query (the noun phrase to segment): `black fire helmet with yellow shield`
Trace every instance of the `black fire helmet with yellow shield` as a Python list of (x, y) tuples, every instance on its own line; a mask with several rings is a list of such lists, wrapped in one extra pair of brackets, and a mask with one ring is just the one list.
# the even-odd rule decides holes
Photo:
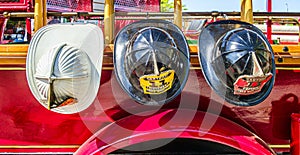
[(147, 105), (161, 105), (167, 103), (180, 94), (188, 78), (190, 61), (189, 50), (185, 37), (182, 32), (177, 26), (170, 22), (162, 20), (142, 20), (128, 25), (121, 30), (116, 37), (114, 45), (114, 64), (116, 77), (121, 86), (129, 96), (139, 103)]

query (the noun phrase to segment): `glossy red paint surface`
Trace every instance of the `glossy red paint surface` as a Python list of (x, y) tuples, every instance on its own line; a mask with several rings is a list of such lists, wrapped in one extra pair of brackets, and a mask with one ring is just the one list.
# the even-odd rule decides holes
[[(76, 150), (76, 148), (68, 149), (55, 149), (64, 145), (80, 145), (92, 134), (86, 128), (78, 114), (70, 115), (63, 115), (49, 111), (41, 106), (34, 98), (30, 91), (26, 81), (25, 71), (0, 71), (0, 121), (0, 145), (1, 147), (0, 152), (31, 152), (48, 150), (46, 151), (54, 151), (54, 150), (67, 152)], [(25, 149), (25, 146), (32, 146)], [(52, 145), (58, 145), (59, 147), (55, 147)], [(53, 149), (46, 149), (53, 147)], [(34, 146), (37, 146), (37, 150)], [(38, 147), (42, 146), (42, 148)]]
[[(1, 147), (0, 152), (29, 152), (46, 151), (72, 152), (76, 150), (78, 146), (82, 144), (92, 135), (114, 121), (120, 120), (123, 126), (130, 129), (135, 128), (137, 124), (122, 122), (121, 119), (127, 116), (146, 113), (149, 111), (159, 111), (163, 109), (185, 109), (202, 111), (223, 117), (254, 133), (268, 144), (276, 145), (283, 144), (289, 144), (290, 134), (290, 113), (299, 113), (299, 102), (300, 76), (300, 72), (279, 70), (276, 76), (276, 81), (273, 90), (268, 98), (260, 104), (252, 107), (238, 107), (227, 103), (213, 92), (207, 84), (202, 74), (201, 70), (191, 70), (189, 78), (182, 94), (173, 101), (161, 107), (144, 106), (136, 103), (125, 94), (118, 84), (114, 76), (112, 71), (106, 70), (102, 71), (101, 84), (96, 101), (87, 109), (77, 114), (68, 115), (55, 113), (46, 109), (37, 102), (31, 93), (27, 84), (26, 79), (25, 71), (9, 71), (1, 70), (0, 75), (0, 145)], [(228, 137), (224, 139), (233, 146), (246, 140), (252, 141), (248, 132), (240, 131), (248, 135), (248, 137)], [(153, 125), (149, 121), (145, 121), (139, 130), (145, 130), (149, 125)], [(207, 123), (207, 125), (222, 124), (222, 119), (217, 118), (217, 123)], [(183, 132), (181, 136), (186, 136), (190, 134), (189, 132)], [(145, 115), (145, 119), (151, 116), (159, 118), (159, 116)], [(187, 120), (193, 122), (192, 114)], [(122, 136), (117, 135), (118, 131), (114, 131), (111, 135)], [(153, 136), (145, 135), (145, 138), (151, 139)], [(230, 135), (233, 131), (229, 131), (223, 134)], [(131, 116), (131, 118), (137, 118), (140, 116)], [(170, 133), (166, 136), (175, 136)], [(198, 117), (204, 116), (202, 112)], [(172, 119), (175, 117), (170, 117), (167, 119)], [(174, 121), (174, 125), (179, 125)], [(198, 121), (193, 121), (197, 125)], [(157, 127), (156, 123), (153, 127)], [(217, 132), (217, 128), (213, 131)]]
[[(257, 137), (240, 126), (223, 118), (218, 116), (197, 111), (187, 110), (164, 110), (166, 111), (161, 111), (153, 115), (151, 112), (149, 118), (142, 115), (148, 115), (147, 113), (132, 115), (124, 119), (122, 119), (114, 123), (99, 131), (84, 144), (82, 146), (75, 154), (107, 154), (118, 149), (146, 141), (165, 138), (188, 138), (205, 140), (217, 142), (242, 150), (248, 154), (273, 154), (267, 147), (263, 147), (263, 142)], [(187, 123), (186, 118), (187, 120), (192, 113), (193, 119)], [(213, 125), (207, 122), (209, 121), (214, 121)], [(172, 119), (178, 115), (184, 116)], [(128, 130), (119, 130), (122, 128), (126, 128)], [(128, 128), (128, 123), (131, 126)]]
[(293, 113), (291, 116), (292, 121), (291, 128), (291, 155), (296, 155), (300, 154), (300, 114), (298, 113)]

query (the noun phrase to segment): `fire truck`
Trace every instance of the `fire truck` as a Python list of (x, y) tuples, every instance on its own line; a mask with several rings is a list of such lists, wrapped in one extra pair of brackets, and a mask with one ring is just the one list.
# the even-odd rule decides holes
[(1, 44), (0, 49), (0, 111), (0, 154), (191, 154), (300, 154), (299, 133), (299, 88), (300, 80), (299, 63), (299, 27), (298, 18), (300, 13), (294, 12), (290, 13), (272, 12), (270, 0), (268, 0), (268, 12), (253, 12), (252, 0), (241, 0), (241, 12), (182, 12), (182, 0), (174, 0), (174, 12), (160, 12), (160, 1), (137, 0), (133, 1), (110, 0), (100, 1), (62, 0), (51, 1), (41, 0), (26, 0), (10, 1), (0, 1)]

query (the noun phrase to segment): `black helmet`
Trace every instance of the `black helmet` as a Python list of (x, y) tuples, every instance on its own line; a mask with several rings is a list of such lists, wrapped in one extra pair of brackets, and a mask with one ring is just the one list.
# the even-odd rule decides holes
[(268, 96), (272, 89), (274, 82), (276, 72), (275, 67), (274, 57), (271, 46), (262, 32), (254, 26), (248, 23), (230, 20), (223, 21), (220, 21), (207, 25), (199, 36), (199, 58), (205, 78), (214, 91), (222, 97), (228, 102), (236, 105), (245, 106), (255, 105), (263, 101)]
[(189, 71), (189, 49), (187, 43), (183, 34), (179, 28), (173, 24), (169, 22), (161, 20), (145, 20), (133, 23), (123, 28), (118, 34), (115, 41), (114, 58), (115, 71), (118, 81), (124, 90), (135, 100), (140, 103), (150, 105), (159, 105), (164, 104), (170, 101), (180, 94), (186, 82)]

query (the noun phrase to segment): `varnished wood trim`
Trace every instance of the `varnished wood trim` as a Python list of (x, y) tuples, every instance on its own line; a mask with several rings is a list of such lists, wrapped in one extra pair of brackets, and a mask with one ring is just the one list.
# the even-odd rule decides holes
[[(299, 70), (300, 68), (300, 45), (272, 45), (272, 47), (275, 52), (275, 62), (278, 70)], [(20, 44), (16, 45), (0, 45), (0, 66), (2, 66), (1, 70), (9, 70), (12, 68), (17, 68), (14, 66), (25, 66), (26, 64), (26, 59), (28, 47), (28, 44)], [(103, 64), (103, 68), (104, 70), (108, 70), (113, 69), (113, 44), (110, 44), (105, 47), (104, 53)], [(198, 58), (198, 46), (196, 45), (192, 45), (188, 48), (190, 48), (191, 60), (190, 58), (192, 68), (200, 69), (199, 68), (200, 66)], [(284, 46), (288, 46), (289, 52), (284, 52), (282, 51), (284, 47)], [(7, 66), (7, 69), (3, 69), (6, 68)], [(281, 59), (281, 61), (278, 60)]]

